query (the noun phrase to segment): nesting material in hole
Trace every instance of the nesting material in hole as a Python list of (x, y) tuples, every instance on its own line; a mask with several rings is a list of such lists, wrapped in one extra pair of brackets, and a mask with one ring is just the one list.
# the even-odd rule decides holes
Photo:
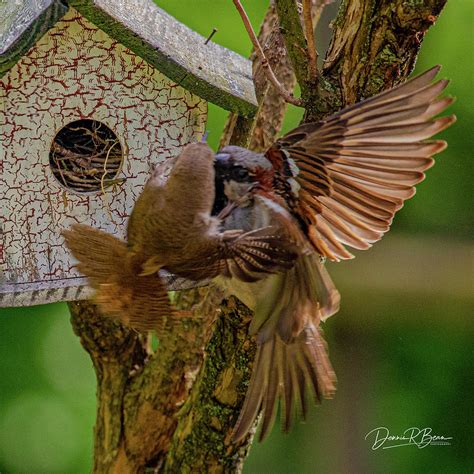
[(86, 119), (71, 122), (59, 131), (53, 141), (49, 156), (50, 165), (54, 175), (59, 182), (69, 189), (79, 192), (103, 191), (106, 187), (119, 182), (115, 177), (121, 169), (123, 161), (123, 152), (120, 142), (114, 132), (100, 121)]

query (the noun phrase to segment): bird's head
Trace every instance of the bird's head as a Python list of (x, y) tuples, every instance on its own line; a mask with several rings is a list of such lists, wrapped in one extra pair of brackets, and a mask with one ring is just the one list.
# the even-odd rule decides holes
[(271, 187), (273, 178), (273, 168), (271, 163), (267, 160), (263, 154), (253, 152), (244, 148), (236, 146), (226, 146), (219, 151), (215, 156), (216, 195), (223, 193), (226, 199), (232, 201), (240, 200), (256, 187), (264, 188)]
[(259, 169), (264, 170), (268, 170), (272, 169), (272, 165), (263, 153), (256, 153), (242, 147), (229, 145), (221, 149), (215, 156), (216, 162), (216, 169), (222, 170), (224, 172), (231, 169), (242, 169), (247, 171), (248, 173), (255, 174)]

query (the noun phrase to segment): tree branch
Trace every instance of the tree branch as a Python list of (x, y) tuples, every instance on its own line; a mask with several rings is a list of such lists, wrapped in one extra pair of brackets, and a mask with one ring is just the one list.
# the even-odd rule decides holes
[(275, 0), (275, 4), (279, 19), (280, 26), (290, 61), (298, 83), (301, 89), (301, 95), (304, 102), (309, 95), (307, 77), (308, 79), (308, 64), (307, 45), (306, 38), (304, 33), (298, 8), (295, 0)]
[[(253, 76), (257, 100), (259, 105), (257, 114), (251, 118), (245, 118), (231, 113), (221, 139), (220, 147), (230, 144), (247, 147), (255, 151), (264, 151), (273, 143), (281, 129), (287, 107), (287, 103), (269, 81), (266, 76), (259, 58), (254, 51), (251, 57), (253, 64)], [(280, 30), (277, 13), (273, 3), (269, 8), (264, 19), (258, 39), (271, 66), (283, 87), (287, 90), (293, 90), (296, 83), (296, 79), (291, 66)]]
[[(102, 317), (99, 313), (96, 306), (88, 302), (73, 302), (69, 304), (73, 329), (80, 338), (81, 343), (91, 357), (97, 377), (97, 411), (96, 424), (94, 430), (94, 472), (108, 472), (110, 467), (114, 464), (122, 441), (122, 403), (130, 374), (143, 366), (146, 356), (140, 336), (133, 331), (107, 318)], [(113, 396), (114, 403), (110, 402)]]
[(257, 37), (256, 36), (249, 19), (244, 9), (239, 0), (233, 0), (234, 3), (242, 19), (250, 39), (254, 47), (254, 50), (259, 58), (262, 66), (268, 79), (279, 93), (285, 100), (287, 102), (299, 107), (302, 105), (302, 101), (294, 97), (292, 93), (287, 91), (279, 81), (275, 75), (271, 66), (268, 61)]
[(375, 3), (370, 0), (350, 0), (343, 3), (333, 24), (334, 34), (324, 62), (323, 74), (330, 88), (337, 94), (338, 98), (325, 112), (328, 113), (394, 86), (406, 78), (413, 70), (422, 41), (426, 32), (435, 22), (447, 0), (426, 0), (415, 2), (385, 0)]
[(313, 22), (312, 17), (312, 0), (303, 0), (303, 16), (305, 28), (305, 35), (307, 43), (308, 61), (308, 68), (307, 81), (315, 85), (317, 84), (318, 71), (317, 66), (317, 61), (318, 55), (315, 43)]
[(181, 308), (194, 307), (194, 316), (173, 327), (160, 342), (157, 350), (151, 357), (144, 349), (146, 342), (143, 336), (108, 318), (101, 316), (96, 306), (88, 302), (74, 302), (69, 304), (73, 329), (90, 355), (96, 371), (98, 387), (97, 394), (97, 420), (95, 428), (94, 473), (115, 472), (138, 472), (145, 466), (155, 467), (162, 464), (171, 444), (171, 440), (177, 424), (177, 414), (187, 397), (203, 359), (204, 348), (209, 339), (211, 324), (214, 320), (223, 294), (209, 289), (194, 289), (182, 293), (178, 303)]
[[(306, 38), (310, 33), (304, 31), (300, 12), (296, 0), (275, 0), (275, 3), (281, 27), (281, 31), (286, 47), (291, 64), (301, 90), (301, 98), (303, 102), (305, 110), (305, 121), (312, 121), (314, 117), (320, 115), (322, 110), (326, 110), (326, 103), (329, 92), (325, 90), (323, 78), (311, 71), (314, 67), (317, 72), (317, 64), (312, 65), (310, 58), (312, 53), (309, 51), (314, 45), (314, 30), (311, 36), (313, 39), (313, 45), (309, 46)], [(317, 16), (321, 13), (321, 9), (315, 8), (310, 8), (312, 26), (317, 19)], [(309, 29), (309, 18), (305, 20)]]
[(242, 405), (250, 375), (256, 348), (254, 342), (248, 339), (248, 328), (252, 313), (233, 297), (221, 306), (222, 313), (216, 324), (214, 333), (206, 349), (206, 357), (189, 397), (179, 414), (179, 421), (166, 462), (164, 471), (171, 474), (179, 472), (240, 472), (252, 440), (239, 446), (231, 441), (231, 434)]

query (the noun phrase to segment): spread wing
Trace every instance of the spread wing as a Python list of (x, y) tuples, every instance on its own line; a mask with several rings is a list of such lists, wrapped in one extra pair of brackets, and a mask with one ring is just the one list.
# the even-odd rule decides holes
[(293, 266), (299, 252), (295, 243), (278, 229), (270, 226), (246, 232), (235, 230), (226, 231), (208, 240), (206, 247), (199, 257), (191, 260), (186, 264), (182, 262), (178, 271), (172, 270), (180, 276), (197, 281), (218, 276), (233, 277), (246, 282), (254, 282), (269, 274), (289, 269)]
[(243, 281), (251, 282), (259, 280), (267, 274), (287, 270), (293, 266), (298, 255), (298, 250), (296, 244), (287, 236), (283, 234), (277, 229), (273, 227), (267, 227), (250, 231), (236, 238), (226, 239), (224, 234), (223, 244), (221, 244), (222, 254), (226, 257), (225, 264), (220, 273), (228, 277), (235, 277)]
[(448, 83), (447, 79), (431, 83), (440, 68), (437, 66), (397, 87), (344, 109), (321, 122), (305, 124), (295, 129), (275, 143), (267, 152), (267, 157), (274, 163), (278, 153), (294, 160), (299, 168), (297, 180), (301, 186), (299, 193), (300, 210), (311, 224), (308, 233), (309, 238), (320, 254), (336, 261), (354, 257), (344, 246), (359, 249), (367, 249), (388, 231), (394, 215), (415, 192), (414, 186), (424, 179), (424, 171), (433, 165), (432, 156), (446, 148), (446, 142), (441, 140), (426, 140), (454, 123), (455, 115), (433, 119), (453, 102), (451, 97), (438, 98)]

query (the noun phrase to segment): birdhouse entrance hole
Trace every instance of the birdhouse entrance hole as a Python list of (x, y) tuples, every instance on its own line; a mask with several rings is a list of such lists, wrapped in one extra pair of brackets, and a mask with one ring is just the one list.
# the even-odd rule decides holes
[(104, 124), (95, 120), (84, 119), (71, 122), (62, 128), (54, 138), (49, 155), (50, 166), (55, 177), (62, 185), (71, 190), (78, 192), (88, 192), (99, 191), (117, 182), (114, 178), (120, 172), (123, 161), (123, 151), (119, 140), (114, 132)]

